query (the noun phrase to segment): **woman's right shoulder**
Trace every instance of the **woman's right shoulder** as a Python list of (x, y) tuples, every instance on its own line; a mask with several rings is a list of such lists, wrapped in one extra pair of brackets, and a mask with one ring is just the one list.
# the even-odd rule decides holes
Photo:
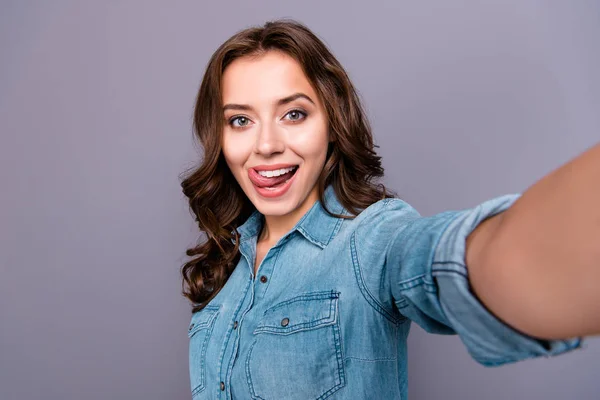
[(388, 230), (389, 228), (398, 227), (403, 221), (407, 222), (419, 217), (420, 215), (415, 208), (405, 201), (399, 198), (387, 198), (378, 201), (372, 204), (361, 212), (355, 219), (356, 226), (357, 230), (366, 231), (372, 231)]

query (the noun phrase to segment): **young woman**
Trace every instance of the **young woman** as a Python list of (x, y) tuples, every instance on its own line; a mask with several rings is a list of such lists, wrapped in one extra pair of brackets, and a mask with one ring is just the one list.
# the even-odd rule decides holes
[(202, 164), (181, 183), (206, 240), (186, 253), (194, 258), (183, 266), (184, 293), (195, 306), (188, 331), (191, 388), (194, 399), (407, 399), (407, 337), (411, 320), (433, 333), (458, 334), (475, 360), (490, 367), (531, 357), (557, 354), (581, 346), (581, 336), (600, 333), (600, 296), (594, 286), (600, 276), (600, 207), (600, 147), (595, 147), (540, 181), (523, 194), (498, 197), (468, 210), (447, 212), (425, 218), (375, 181), (383, 174), (366, 117), (348, 75), (323, 43), (307, 28), (292, 21), (277, 21), (239, 32), (220, 46), (209, 62), (196, 101), (194, 128), (205, 152)]

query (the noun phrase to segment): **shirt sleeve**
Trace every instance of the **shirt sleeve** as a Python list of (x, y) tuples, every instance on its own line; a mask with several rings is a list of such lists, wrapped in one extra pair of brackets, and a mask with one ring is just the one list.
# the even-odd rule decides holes
[(378, 280), (372, 275), (365, 281), (380, 298), (379, 306), (395, 305), (401, 315), (415, 322), (428, 332), (443, 334), (458, 334), (471, 356), (478, 362), (486, 366), (495, 366), (534, 357), (556, 355), (581, 346), (582, 338), (563, 340), (545, 340), (534, 338), (519, 332), (493, 315), (476, 297), (470, 287), (468, 270), (465, 260), (467, 236), (484, 220), (507, 209), (519, 198), (521, 194), (512, 194), (491, 199), (471, 209), (444, 212), (430, 217), (423, 217), (412, 207), (400, 199), (388, 199), (380, 213), (372, 216), (368, 237), (363, 238), (362, 243), (370, 246), (369, 255), (362, 251), (363, 259), (378, 260), (378, 267), (371, 265), (378, 274)]

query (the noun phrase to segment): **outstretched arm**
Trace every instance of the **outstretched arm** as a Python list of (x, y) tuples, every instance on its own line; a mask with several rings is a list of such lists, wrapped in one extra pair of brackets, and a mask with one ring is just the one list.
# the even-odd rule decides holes
[(600, 334), (600, 143), (544, 177), (528, 189), (509, 209), (484, 221), (467, 238), (466, 261), (472, 289), (484, 305), (499, 318), (516, 329), (535, 337), (549, 339), (557, 339)]

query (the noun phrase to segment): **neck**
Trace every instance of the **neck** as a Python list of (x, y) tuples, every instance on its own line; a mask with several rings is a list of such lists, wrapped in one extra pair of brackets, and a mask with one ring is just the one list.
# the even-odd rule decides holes
[(265, 223), (257, 241), (273, 244), (277, 243), (281, 238), (293, 228), (296, 224), (310, 209), (318, 199), (318, 193), (315, 187), (300, 206), (291, 212), (287, 214), (279, 216), (265, 215)]

